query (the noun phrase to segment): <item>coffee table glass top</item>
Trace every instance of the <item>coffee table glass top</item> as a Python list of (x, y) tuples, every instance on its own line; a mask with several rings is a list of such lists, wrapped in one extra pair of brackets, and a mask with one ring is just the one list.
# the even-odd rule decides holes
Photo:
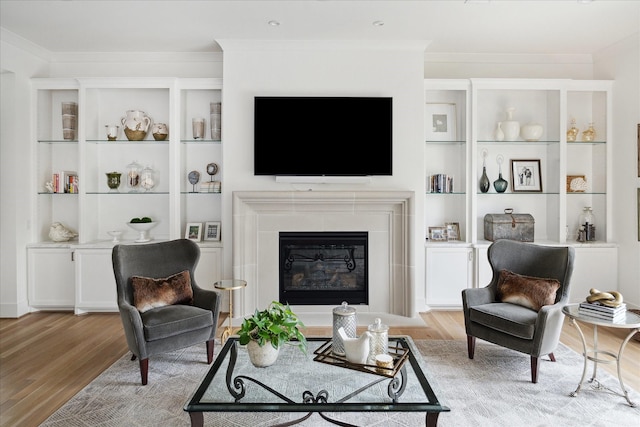
[(410, 348), (408, 360), (394, 378), (344, 368), (314, 361), (314, 351), (327, 342), (328, 338), (308, 338), (308, 350), (306, 355), (293, 345), (282, 346), (276, 364), (266, 368), (256, 368), (251, 364), (245, 347), (238, 344), (237, 337), (232, 337), (226, 343), (199, 387), (184, 408), (187, 412), (232, 411), (263, 411), (286, 412), (329, 411), (401, 411), (446, 412), (450, 409), (441, 405), (426, 378), (420, 364), (414, 355), (415, 347), (410, 337), (389, 337), (390, 344)]

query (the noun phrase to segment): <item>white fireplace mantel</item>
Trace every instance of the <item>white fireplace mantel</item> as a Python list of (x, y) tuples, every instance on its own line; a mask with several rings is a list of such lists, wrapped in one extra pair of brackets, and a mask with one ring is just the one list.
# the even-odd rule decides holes
[[(265, 308), (272, 300), (278, 300), (278, 239), (280, 231), (367, 231), (369, 235), (369, 306), (358, 306), (358, 312), (383, 313), (410, 317), (415, 314), (411, 260), (411, 236), (414, 196), (413, 191), (235, 191), (233, 195), (233, 277), (246, 280), (248, 284), (243, 292), (234, 297), (234, 305), (240, 308), (239, 316), (251, 314), (257, 308)], [(311, 313), (330, 313), (334, 307), (324, 306), (294, 306), (295, 311)]]

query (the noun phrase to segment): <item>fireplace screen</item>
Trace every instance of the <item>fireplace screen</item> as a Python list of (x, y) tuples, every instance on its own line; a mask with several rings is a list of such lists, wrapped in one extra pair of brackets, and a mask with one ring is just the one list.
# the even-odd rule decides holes
[(284, 303), (304, 305), (339, 305), (343, 300), (351, 304), (368, 304), (368, 268), (367, 264), (368, 232), (280, 232), (280, 301)]

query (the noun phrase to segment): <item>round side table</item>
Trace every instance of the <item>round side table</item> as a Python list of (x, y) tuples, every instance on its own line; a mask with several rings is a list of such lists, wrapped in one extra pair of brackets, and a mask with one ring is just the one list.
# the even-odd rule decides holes
[(217, 289), (225, 291), (229, 291), (229, 320), (228, 325), (221, 335), (221, 343), (224, 344), (227, 339), (232, 335), (233, 331), (232, 323), (233, 315), (233, 290), (240, 289), (246, 287), (247, 283), (246, 281), (238, 279), (223, 279), (225, 280), (216, 281), (213, 286)]
[[(623, 352), (629, 340), (633, 337), (635, 333), (640, 331), (640, 316), (632, 312), (627, 310), (625, 318), (615, 322), (608, 320), (590, 316), (579, 311), (579, 304), (570, 304), (563, 307), (563, 313), (570, 318), (571, 324), (575, 326), (581, 338), (583, 346), (584, 366), (581, 380), (576, 390), (570, 394), (573, 397), (577, 396), (585, 380), (587, 372), (588, 362), (590, 360), (594, 362), (593, 374), (588, 383), (594, 383), (592, 387), (597, 390), (604, 389), (608, 390), (616, 394), (620, 394), (608, 389), (598, 382), (596, 378), (598, 363), (608, 364), (615, 362), (617, 365), (617, 370), (618, 378), (623, 394), (621, 394), (632, 408), (637, 405), (630, 400), (622, 379), (620, 364)], [(598, 339), (597, 330), (598, 326), (603, 326), (613, 328), (631, 329), (630, 332), (623, 341), (617, 353), (598, 349)], [(583, 333), (577, 322), (593, 325), (593, 349), (589, 350)], [(609, 358), (604, 360), (603, 356)]]

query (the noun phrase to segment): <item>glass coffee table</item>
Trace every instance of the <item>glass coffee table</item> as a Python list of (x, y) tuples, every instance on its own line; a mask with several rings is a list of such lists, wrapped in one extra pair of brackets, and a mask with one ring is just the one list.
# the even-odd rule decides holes
[(283, 413), (294, 412), (307, 413), (300, 418), (280, 425), (290, 425), (306, 420), (315, 411), (326, 420), (335, 424), (350, 426), (342, 421), (332, 420), (326, 413), (351, 412), (425, 412), (425, 426), (436, 427), (439, 413), (451, 411), (448, 407), (441, 405), (425, 376), (421, 364), (414, 354), (415, 346), (409, 336), (389, 337), (389, 346), (399, 349), (403, 355), (402, 362), (391, 372), (377, 373), (375, 368), (365, 369), (361, 366), (350, 366), (327, 362), (322, 352), (331, 341), (327, 338), (308, 338), (308, 348), (306, 356), (294, 345), (282, 345), (276, 363), (266, 368), (256, 368), (251, 364), (245, 346), (239, 346), (238, 337), (229, 338), (201, 383), (184, 407), (190, 416), (192, 426), (204, 426), (204, 412), (274, 412)]

